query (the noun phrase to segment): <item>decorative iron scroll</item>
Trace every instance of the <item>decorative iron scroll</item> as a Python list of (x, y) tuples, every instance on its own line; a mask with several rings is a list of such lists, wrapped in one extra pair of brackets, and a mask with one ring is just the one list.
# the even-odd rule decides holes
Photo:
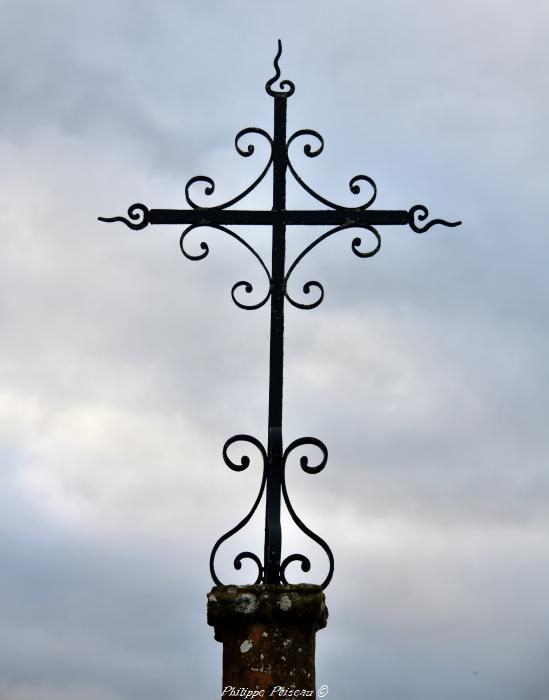
[(307, 304), (297, 302), (288, 294), (287, 283), (292, 273), (301, 260), (315, 247), (321, 242), (330, 236), (342, 230), (357, 228), (361, 228), (372, 233), (377, 243), (373, 249), (366, 251), (361, 251), (362, 239), (358, 236), (352, 239), (351, 248), (354, 254), (362, 258), (372, 257), (380, 250), (381, 244), (381, 238), (378, 232), (373, 226), (365, 225), (360, 226), (355, 224), (349, 224), (336, 227), (328, 231), (320, 236), (303, 250), (296, 258), (289, 268), (285, 276), (285, 297), (293, 306), (303, 309), (311, 309), (317, 307), (322, 301), (324, 297), (324, 290), (322, 284), (317, 281), (310, 281), (305, 283), (303, 287), (303, 292), (308, 295), (313, 287), (319, 290), (319, 297), (314, 301)]
[[(293, 441), (286, 449), (283, 456), (283, 468), (281, 485), (283, 498), (291, 518), (299, 528), (303, 532), (320, 546), (327, 555), (330, 570), (321, 585), (322, 589), (328, 585), (333, 575), (334, 567), (334, 559), (331, 550), (325, 541), (306, 526), (296, 513), (288, 495), (285, 474), (288, 458), (293, 451), (304, 446), (314, 446), (320, 449), (322, 457), (319, 463), (314, 466), (309, 466), (309, 459), (305, 454), (300, 457), (301, 468), (308, 474), (316, 474), (323, 470), (327, 462), (328, 451), (325, 445), (319, 440), (310, 436)], [(254, 515), (264, 494), (266, 483), (266, 472), (268, 464), (268, 457), (262, 444), (254, 437), (247, 435), (241, 434), (231, 437), (225, 444), (223, 450), (223, 458), (228, 467), (235, 471), (244, 471), (251, 463), (249, 455), (243, 455), (240, 459), (240, 463), (234, 461), (228, 455), (228, 448), (238, 442), (247, 442), (254, 445), (261, 455), (263, 462), (262, 478), (258, 494), (250, 511), (237, 525), (219, 538), (213, 547), (210, 557), (210, 573), (217, 585), (223, 585), (217, 575), (215, 568), (215, 557), (220, 546), (238, 532), (244, 528)], [(302, 554), (292, 554), (284, 558), (280, 565), (280, 579), (282, 583), (287, 584), (286, 571), (288, 565), (294, 562), (300, 562), (302, 572), (308, 572), (312, 568), (309, 558)], [(235, 570), (241, 570), (243, 559), (250, 559), (258, 566), (258, 574), (254, 584), (264, 583), (264, 568), (260, 559), (257, 555), (248, 551), (238, 553), (233, 562)]]
[(244, 157), (249, 157), (254, 154), (255, 148), (253, 144), (249, 144), (245, 150), (240, 147), (239, 142), (243, 136), (251, 134), (258, 134), (264, 137), (270, 145), (270, 153), (268, 161), (260, 175), (241, 193), (228, 201), (211, 207), (202, 207), (193, 200), (190, 195), (190, 190), (193, 185), (200, 182), (204, 184), (204, 195), (211, 196), (215, 190), (215, 183), (213, 179), (207, 176), (196, 175), (187, 181), (185, 188), (185, 197), (188, 204), (194, 209), (212, 209), (221, 210), (226, 209), (241, 201), (257, 187), (263, 180), (271, 167), (273, 160), (273, 143), (272, 139), (268, 133), (262, 129), (254, 127), (249, 127), (239, 131), (235, 138), (235, 148), (240, 155)]
[(367, 202), (360, 204), (355, 207), (347, 207), (332, 202), (314, 191), (300, 176), (295, 169), (289, 157), (289, 147), (295, 139), (304, 136), (310, 136), (318, 140), (319, 145), (315, 150), (309, 142), (304, 144), (303, 149), (305, 155), (310, 158), (314, 158), (320, 155), (324, 148), (324, 141), (322, 136), (316, 131), (309, 129), (302, 129), (297, 131), (289, 138), (287, 143), (288, 153), (288, 168), (296, 181), (303, 189), (315, 199), (328, 207), (335, 209), (344, 210), (350, 209), (360, 211), (367, 209), (373, 204), (377, 195), (377, 187), (373, 179), (366, 175), (355, 175), (349, 182), (349, 188), (352, 194), (359, 195), (361, 192), (360, 182), (365, 182), (369, 184), (372, 189), (372, 193)]
[(120, 216), (106, 218), (108, 217), (98, 217), (99, 221), (110, 223), (113, 222), (123, 222), (130, 228), (134, 230), (139, 230), (145, 228), (149, 223), (149, 209), (144, 205), (140, 203), (137, 203), (130, 206), (128, 210), (128, 218)]
[(278, 81), (281, 76), (281, 70), (280, 72), (279, 62), (282, 52), (282, 44), (281, 40), (278, 40), (278, 49), (274, 61), (275, 75), (267, 82), (265, 87), (268, 94), (274, 97), (280, 96), (285, 97), (290, 97), (295, 91), (295, 86), (293, 82), (289, 80), (284, 80), (280, 82), (280, 91), (273, 90), (273, 85)]
[(248, 294), (253, 293), (253, 286), (250, 282), (244, 281), (240, 281), (234, 284), (231, 290), (231, 295), (234, 302), (237, 306), (243, 309), (250, 310), (259, 308), (267, 302), (271, 293), (272, 279), (269, 271), (260, 255), (256, 252), (254, 248), (240, 236), (226, 227), (219, 224), (206, 223), (202, 224), (193, 224), (186, 228), (181, 235), (180, 240), (180, 248), (184, 256), (190, 260), (201, 260), (209, 254), (209, 245), (204, 240), (199, 244), (203, 253), (193, 254), (185, 249), (185, 240), (188, 234), (195, 229), (205, 227), (219, 230), (229, 235), (240, 243), (252, 253), (259, 262), (266, 274), (269, 284), (268, 290), (266, 296), (261, 300), (254, 304), (247, 304), (238, 300), (235, 295), (236, 290), (242, 288)]
[[(316, 474), (323, 470), (327, 462), (328, 454), (327, 447), (319, 440), (310, 436), (293, 441), (285, 450), (283, 459), (282, 486), (282, 492), (285, 504), (293, 520), (299, 528), (303, 532), (320, 546), (327, 555), (329, 564), (329, 571), (323, 582), (320, 584), (322, 588), (326, 588), (330, 582), (334, 571), (334, 559), (331, 550), (325, 541), (319, 536), (307, 527), (297, 515), (288, 496), (286, 481), (286, 467), (288, 458), (293, 451), (301, 446), (310, 445), (318, 447), (322, 453), (322, 458), (318, 465), (310, 467), (307, 455), (300, 456), (300, 463), (302, 470), (309, 474)], [(280, 577), (283, 584), (288, 584), (285, 573), (287, 566), (293, 562), (300, 561), (302, 572), (308, 572), (311, 567), (310, 560), (302, 554), (294, 554), (285, 558), (280, 564)]]
[(422, 233), (428, 230), (433, 226), (438, 224), (448, 227), (454, 227), (458, 226), (462, 223), (461, 221), (453, 222), (448, 222), (442, 219), (434, 219), (420, 227), (415, 222), (416, 213), (418, 221), (423, 221), (427, 219), (429, 213), (427, 208), (423, 205), (414, 205), (409, 211), (409, 215), (410, 219), (409, 224), (412, 230), (417, 233)]
[[(223, 585), (217, 575), (215, 569), (214, 563), (216, 554), (221, 544), (230, 538), (244, 527), (248, 523), (255, 513), (264, 493), (266, 482), (266, 472), (268, 459), (264, 448), (260, 441), (251, 436), (243, 434), (238, 434), (227, 440), (223, 448), (223, 458), (228, 467), (234, 471), (244, 471), (250, 464), (250, 458), (246, 455), (242, 456), (239, 464), (231, 459), (228, 455), (228, 448), (232, 445), (238, 442), (248, 442), (257, 448), (262, 458), (263, 466), (261, 483), (258, 495), (249, 513), (233, 528), (219, 538), (213, 548), (210, 557), (210, 571), (212, 578), (217, 585)], [(255, 554), (245, 551), (237, 555), (234, 561), (234, 565), (235, 569), (240, 570), (242, 566), (242, 559), (250, 559), (255, 562), (258, 567), (258, 575), (255, 582), (257, 584), (262, 582), (264, 574), (263, 566), (260, 559)]]

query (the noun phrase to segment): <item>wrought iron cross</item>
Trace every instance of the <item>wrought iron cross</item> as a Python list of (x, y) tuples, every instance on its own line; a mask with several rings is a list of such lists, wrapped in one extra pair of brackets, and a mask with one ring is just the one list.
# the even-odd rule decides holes
[[(128, 217), (98, 218), (105, 222), (121, 221), (134, 230), (145, 228), (149, 224), (187, 225), (180, 238), (180, 245), (183, 255), (191, 260), (200, 260), (208, 256), (209, 248), (205, 241), (200, 242), (201, 253), (193, 254), (184, 247), (187, 237), (195, 228), (208, 227), (222, 231), (243, 244), (257, 259), (268, 277), (268, 290), (264, 298), (254, 303), (246, 303), (235, 296), (238, 290), (251, 294), (254, 286), (245, 280), (233, 284), (231, 295), (236, 305), (244, 309), (257, 309), (271, 301), (268, 432), (267, 449), (257, 438), (242, 434), (231, 437), (223, 446), (223, 458), (228, 467), (236, 471), (246, 470), (251, 459), (245, 454), (238, 464), (228, 456), (228, 448), (236, 442), (246, 442), (255, 446), (261, 455), (263, 463), (262, 480), (258, 495), (248, 515), (216, 542), (210, 556), (210, 571), (215, 584), (222, 585), (215, 571), (215, 556), (220, 545), (240, 530), (250, 521), (266, 492), (264, 559), (251, 552), (242, 552), (234, 559), (234, 568), (241, 569), (243, 559), (252, 559), (259, 569), (255, 583), (275, 584), (287, 582), (285, 572), (291, 562), (300, 562), (302, 571), (310, 571), (310, 560), (302, 554), (292, 554), (281, 561), (282, 539), (280, 517), (282, 497), (292, 518), (299, 528), (320, 546), (328, 557), (329, 571), (321, 585), (324, 589), (332, 578), (334, 567), (333, 555), (326, 542), (303, 523), (296, 513), (288, 496), (285, 475), (286, 463), (291, 452), (304, 446), (315, 446), (320, 449), (323, 458), (312, 467), (306, 454), (300, 457), (301, 469), (310, 474), (319, 473), (326, 465), (328, 453), (326, 446), (317, 438), (305, 437), (294, 441), (284, 449), (282, 433), (284, 310), (285, 300), (301, 309), (313, 309), (323, 301), (324, 287), (317, 281), (308, 281), (302, 291), (308, 296), (314, 288), (317, 298), (305, 303), (297, 302), (288, 292), (288, 281), (296, 267), (309, 252), (325, 239), (345, 229), (361, 229), (373, 234), (375, 246), (367, 251), (361, 250), (362, 240), (358, 235), (352, 240), (351, 247), (354, 254), (362, 258), (372, 257), (380, 250), (381, 238), (374, 226), (387, 225), (408, 225), (415, 233), (422, 233), (435, 225), (458, 226), (461, 222), (448, 222), (438, 218), (427, 222), (428, 210), (424, 205), (416, 205), (407, 210), (380, 210), (371, 208), (377, 193), (376, 183), (367, 175), (357, 175), (349, 181), (351, 194), (360, 195), (362, 183), (369, 186), (369, 199), (356, 207), (345, 207), (332, 202), (315, 192), (296, 172), (289, 155), (291, 143), (305, 136), (304, 153), (309, 159), (319, 156), (325, 146), (322, 136), (314, 130), (302, 129), (286, 137), (287, 100), (295, 92), (295, 85), (290, 80), (283, 80), (275, 87), (281, 76), (279, 65), (282, 48), (280, 40), (274, 61), (275, 74), (266, 84), (266, 91), (274, 100), (274, 124), (272, 137), (262, 129), (251, 126), (242, 130), (235, 136), (235, 148), (242, 157), (250, 157), (254, 152), (254, 145), (241, 146), (241, 138), (252, 134), (262, 136), (269, 144), (270, 156), (263, 170), (254, 182), (240, 194), (227, 202), (209, 207), (199, 206), (191, 197), (191, 186), (202, 182), (206, 196), (214, 194), (215, 182), (208, 176), (195, 176), (186, 183), (185, 194), (189, 209), (149, 209), (140, 203), (129, 206)], [(331, 227), (303, 250), (287, 268), (285, 258), (287, 225), (324, 226)], [(272, 226), (272, 258), (270, 271), (258, 253), (240, 235), (229, 229), (230, 225)], [(271, 210), (229, 209), (253, 191), (273, 168), (273, 205)], [(290, 210), (286, 208), (286, 177), (288, 172), (307, 193), (328, 208), (318, 210)]]

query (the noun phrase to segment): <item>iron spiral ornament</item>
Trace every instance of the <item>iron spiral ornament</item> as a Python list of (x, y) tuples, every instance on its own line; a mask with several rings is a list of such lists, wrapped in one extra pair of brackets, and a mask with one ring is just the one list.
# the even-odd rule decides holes
[(246, 294), (252, 294), (254, 290), (253, 286), (250, 282), (243, 280), (235, 283), (231, 290), (231, 296), (235, 304), (240, 308), (247, 310), (258, 309), (267, 303), (271, 294), (272, 279), (269, 271), (262, 258), (250, 244), (238, 234), (221, 224), (199, 223), (197, 224), (192, 224), (185, 229), (180, 237), (180, 249), (184, 256), (189, 260), (196, 261), (204, 259), (209, 253), (209, 247), (207, 242), (201, 241), (199, 246), (202, 252), (193, 254), (186, 247), (186, 240), (189, 234), (193, 231), (200, 228), (208, 228), (220, 231), (228, 235), (243, 245), (256, 259), (265, 273), (267, 278), (267, 292), (265, 296), (257, 302), (248, 303), (238, 300), (236, 294), (237, 290), (243, 289)]
[(243, 137), (253, 134), (262, 136), (268, 143), (270, 147), (269, 159), (257, 178), (244, 190), (239, 194), (227, 201), (210, 207), (200, 205), (192, 199), (190, 191), (193, 186), (201, 182), (204, 187), (204, 195), (209, 197), (213, 195), (215, 190), (215, 182), (211, 177), (200, 175), (190, 178), (185, 185), (185, 197), (187, 202), (191, 208), (200, 210), (209, 209), (223, 210), (233, 206), (245, 198), (263, 181), (270, 169), (273, 157), (272, 151), (273, 145), (272, 139), (268, 133), (262, 129), (255, 127), (247, 127), (238, 132), (235, 138), (235, 150), (243, 157), (251, 157), (255, 152), (255, 147), (253, 143), (249, 143), (245, 149), (240, 146), (240, 142)]
[[(234, 444), (240, 442), (246, 442), (256, 447), (262, 459), (262, 477), (258, 494), (249, 512), (237, 525), (220, 537), (214, 545), (210, 555), (210, 573), (216, 585), (223, 585), (216, 572), (215, 565), (215, 557), (220, 546), (247, 525), (256, 511), (262, 499), (266, 483), (266, 475), (268, 458), (265, 450), (260, 441), (250, 435), (238, 434), (227, 440), (223, 448), (223, 458), (227, 466), (234, 471), (240, 472), (245, 470), (249, 467), (251, 460), (247, 454), (243, 455), (238, 463), (231, 459), (228, 454), (228, 449)], [(264, 577), (264, 571), (262, 563), (257, 554), (245, 551), (238, 554), (234, 560), (234, 569), (241, 570), (243, 559), (250, 559), (258, 566), (258, 574), (255, 581), (256, 584), (261, 583)]]
[[(314, 446), (320, 449), (322, 457), (319, 463), (314, 466), (310, 466), (308, 456), (304, 454), (300, 458), (300, 464), (303, 471), (309, 474), (316, 474), (323, 470), (326, 465), (328, 457), (328, 451), (324, 443), (315, 438), (305, 437), (294, 441), (287, 447), (284, 453), (283, 464), (282, 492), (284, 501), (292, 519), (301, 531), (321, 547), (328, 559), (328, 573), (320, 585), (322, 588), (326, 588), (332, 579), (334, 568), (334, 559), (331, 549), (323, 539), (304, 524), (297, 514), (288, 495), (286, 480), (286, 469), (289, 456), (297, 449), (306, 446)], [(280, 578), (283, 583), (287, 585), (286, 569), (292, 562), (300, 562), (302, 572), (308, 572), (311, 568), (310, 560), (304, 554), (293, 554), (288, 556), (281, 562), (280, 571)]]
[(318, 144), (316, 148), (308, 141), (303, 144), (303, 153), (309, 158), (316, 158), (324, 151), (324, 139), (317, 131), (310, 129), (300, 129), (293, 134), (288, 140), (287, 144), (288, 154), (288, 168), (294, 179), (300, 186), (304, 190), (312, 197), (329, 208), (340, 210), (353, 210), (362, 211), (369, 208), (375, 201), (377, 194), (377, 185), (371, 177), (362, 174), (356, 175), (350, 179), (348, 185), (350, 192), (354, 195), (360, 195), (362, 191), (361, 188), (361, 183), (366, 183), (371, 189), (371, 193), (369, 198), (366, 202), (359, 204), (354, 207), (347, 207), (333, 202), (318, 193), (310, 187), (298, 173), (289, 156), (290, 145), (298, 138), (305, 136), (311, 137), (317, 140)]

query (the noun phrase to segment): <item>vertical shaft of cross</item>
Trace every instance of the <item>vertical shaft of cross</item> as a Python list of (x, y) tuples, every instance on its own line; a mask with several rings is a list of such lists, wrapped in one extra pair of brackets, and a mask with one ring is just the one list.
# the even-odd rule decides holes
[[(272, 277), (270, 345), (269, 407), (268, 424), (268, 456), (266, 494), (265, 548), (264, 555), (264, 583), (277, 585), (280, 581), (281, 533), (280, 513), (281, 495), (281, 483), (283, 464), (282, 419), (283, 375), (284, 304), (285, 242), (286, 228), (284, 223), (275, 223), (273, 227), (272, 248)], [(273, 167), (273, 211), (284, 211), (286, 204), (286, 169), (287, 165), (286, 142), (286, 96), (276, 95), (274, 100)]]

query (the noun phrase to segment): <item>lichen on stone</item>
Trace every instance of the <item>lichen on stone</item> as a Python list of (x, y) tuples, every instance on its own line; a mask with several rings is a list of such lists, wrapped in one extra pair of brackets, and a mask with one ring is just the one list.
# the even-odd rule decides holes
[(290, 609), (292, 605), (292, 602), (288, 595), (284, 594), (286, 595), (281, 596), (281, 597), (277, 603), (281, 610), (286, 611)]
[(240, 646), (240, 651), (243, 653), (247, 653), (253, 646), (252, 642), (248, 639), (247, 638)]
[(246, 614), (252, 613), (256, 611), (258, 606), (258, 602), (255, 595), (251, 593), (242, 593), (236, 598), (235, 603), (239, 610)]

